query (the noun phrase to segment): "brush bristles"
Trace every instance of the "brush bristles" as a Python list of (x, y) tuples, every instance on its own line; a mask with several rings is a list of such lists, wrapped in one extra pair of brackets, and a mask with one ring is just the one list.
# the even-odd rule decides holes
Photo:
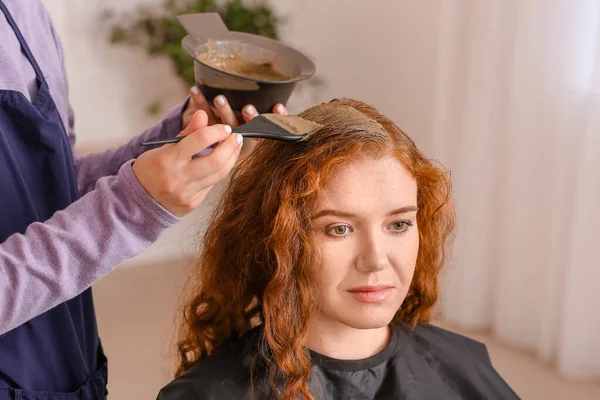
[[(272, 122), (276, 124), (287, 131), (293, 134), (309, 134), (314, 131), (322, 127), (321, 125), (316, 123), (312, 121), (306, 120), (300, 117), (296, 116), (287, 115), (269, 114), (263, 114), (263, 116)], [(304, 140), (309, 136), (307, 135), (300, 140)]]

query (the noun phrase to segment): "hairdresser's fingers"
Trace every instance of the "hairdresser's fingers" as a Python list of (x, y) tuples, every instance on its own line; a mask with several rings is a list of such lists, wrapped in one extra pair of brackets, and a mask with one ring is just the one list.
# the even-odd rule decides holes
[(186, 136), (178, 143), (167, 149), (175, 154), (179, 162), (189, 162), (193, 156), (210, 146), (220, 142), (227, 138), (232, 133), (231, 126), (218, 124), (198, 129)]
[[(242, 114), (243, 118), (246, 123), (258, 115), (256, 108), (252, 105), (247, 105), (242, 109)], [(272, 108), (272, 112), (275, 114), (288, 115), (287, 109), (282, 104), (278, 104)]]
[[(185, 180), (188, 182), (184, 191), (181, 196), (181, 203), (185, 206), (185, 210), (188, 212), (193, 210), (199, 206), (213, 186), (228, 175), (235, 164), (240, 152), (240, 147), (236, 145), (234, 152), (230, 154), (229, 159), (225, 160), (219, 168), (209, 172), (204, 164), (202, 169), (196, 169), (196, 165), (186, 165), (184, 174), (189, 177)], [(225, 142), (230, 141), (229, 137)], [(219, 165), (220, 161), (215, 164)]]
[[(193, 132), (202, 128), (206, 127), (208, 122), (208, 117), (206, 113), (202, 110), (197, 110), (193, 115), (186, 128), (177, 135), (179, 137), (183, 137), (187, 136)], [(166, 144), (161, 147), (161, 156), (165, 163), (169, 164), (173, 164), (177, 162), (179, 158), (178, 152), (181, 148), (180, 146), (176, 146), (176, 144)]]
[[(242, 136), (238, 134), (233, 134), (218, 145), (214, 149), (210, 154), (194, 159), (188, 167), (190, 171), (191, 176), (196, 179), (199, 187), (205, 187), (213, 184), (223, 179), (228, 175), (235, 163), (239, 155), (243, 142)], [(209, 175), (206, 171), (210, 171)]]
[(237, 127), (239, 124), (235, 115), (229, 103), (224, 95), (217, 95), (214, 100), (214, 104), (216, 111), (222, 122), (222, 123), (227, 124), (233, 127)]
[(187, 136), (193, 132), (203, 127), (206, 127), (209, 123), (209, 118), (207, 114), (204, 110), (196, 110), (184, 130), (180, 132), (179, 136)]
[[(203, 95), (201, 91), (195, 86), (190, 89), (189, 93), (190, 99), (186, 108), (184, 114), (191, 111), (192, 113), (198, 110), (202, 110), (206, 112), (208, 116), (208, 125), (212, 125), (219, 122), (217, 117), (213, 111), (210, 104)], [(185, 122), (185, 115), (184, 120)]]
[(231, 156), (222, 167), (222, 171), (218, 173), (204, 178), (199, 183), (198, 180), (194, 190), (192, 193), (192, 197), (189, 202), (191, 210), (197, 208), (203, 201), (208, 193), (212, 188), (220, 179), (221, 176), (226, 177), (230, 172), (235, 165), (239, 155), (239, 146), (238, 151)]
[(208, 182), (212, 185), (221, 180), (226, 178), (229, 174), (236, 164), (239, 157), (242, 149), (242, 145), (238, 144), (243, 142), (243, 138), (240, 136), (238, 141), (236, 137), (237, 149), (229, 158), (224, 164), (221, 169), (214, 174), (208, 178)]
[(285, 106), (284, 105), (279, 103), (280, 104), (275, 105), (273, 109), (273, 113), (283, 115), (288, 115), (288, 112)]
[(246, 123), (258, 115), (258, 114), (254, 106), (250, 105), (246, 105), (242, 110), (242, 114), (243, 118)]
[(241, 152), (241, 148), (242, 147), (238, 146), (237, 151), (234, 152), (230, 157), (224, 164), (221, 169), (212, 175), (207, 178), (206, 183), (211, 185), (211, 186), (220, 181), (228, 176), (236, 164), (239, 158)]

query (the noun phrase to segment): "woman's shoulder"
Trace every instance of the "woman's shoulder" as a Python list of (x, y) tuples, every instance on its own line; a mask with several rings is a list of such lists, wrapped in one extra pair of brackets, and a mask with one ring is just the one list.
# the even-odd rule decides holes
[(431, 350), (443, 350), (451, 353), (455, 353), (459, 354), (463, 357), (472, 357), (491, 365), (491, 360), (487, 348), (485, 344), (465, 336), (431, 324), (420, 323), (410, 332), (409, 336), (415, 345), (419, 346), (423, 346)]
[(258, 352), (259, 332), (256, 328), (240, 338), (232, 341), (206, 358), (199, 361), (181, 375), (164, 387), (159, 393), (157, 400), (185, 400), (192, 398), (198, 400), (212, 400), (228, 398), (245, 399), (250, 390), (251, 370)]
[[(426, 324), (419, 324), (413, 328), (401, 328), (404, 333), (404, 346), (397, 358), (395, 368), (399, 371), (405, 371), (408, 363), (411, 367), (411, 373), (421, 377), (413, 382), (413, 389), (415, 393), (431, 393), (437, 389), (440, 393), (445, 393), (449, 390), (460, 398), (473, 398), (518, 399), (518, 396), (493, 366), (486, 346), (480, 342), (437, 326)], [(449, 394), (437, 398), (452, 398)], [(418, 385), (426, 382), (426, 387)]]

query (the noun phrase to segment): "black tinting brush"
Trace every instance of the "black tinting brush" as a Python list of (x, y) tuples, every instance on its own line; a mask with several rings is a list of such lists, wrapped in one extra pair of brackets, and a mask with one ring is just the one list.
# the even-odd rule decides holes
[[(284, 141), (297, 142), (304, 140), (313, 132), (322, 126), (297, 116), (270, 114), (261, 114), (243, 125), (232, 129), (232, 133), (238, 133), (247, 138), (258, 138)], [(177, 143), (185, 137), (179, 136), (177, 137), (145, 142), (140, 145), (145, 146), (158, 145), (170, 143)]]

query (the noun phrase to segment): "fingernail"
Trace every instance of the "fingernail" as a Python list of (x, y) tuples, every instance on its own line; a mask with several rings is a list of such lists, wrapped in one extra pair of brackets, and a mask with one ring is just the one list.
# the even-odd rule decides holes
[(244, 110), (244, 112), (247, 114), (245, 115), (251, 116), (255, 115), (256, 112), (253, 106), (247, 106)]
[(284, 114), (285, 110), (284, 106), (280, 104), (276, 106), (276, 113), (280, 114)]
[(236, 138), (239, 146), (241, 148), (243, 144), (243, 137), (242, 135), (238, 133)]
[(199, 95), (199, 93), (200, 93), (198, 88), (195, 86), (191, 88), (191, 92), (195, 95)]
[(232, 129), (231, 126), (227, 125), (224, 125), (224, 128), (227, 133), (230, 134), (232, 133)]
[(225, 106), (226, 104), (226, 98), (222, 95), (218, 95), (215, 99), (216, 103), (221, 106)]

